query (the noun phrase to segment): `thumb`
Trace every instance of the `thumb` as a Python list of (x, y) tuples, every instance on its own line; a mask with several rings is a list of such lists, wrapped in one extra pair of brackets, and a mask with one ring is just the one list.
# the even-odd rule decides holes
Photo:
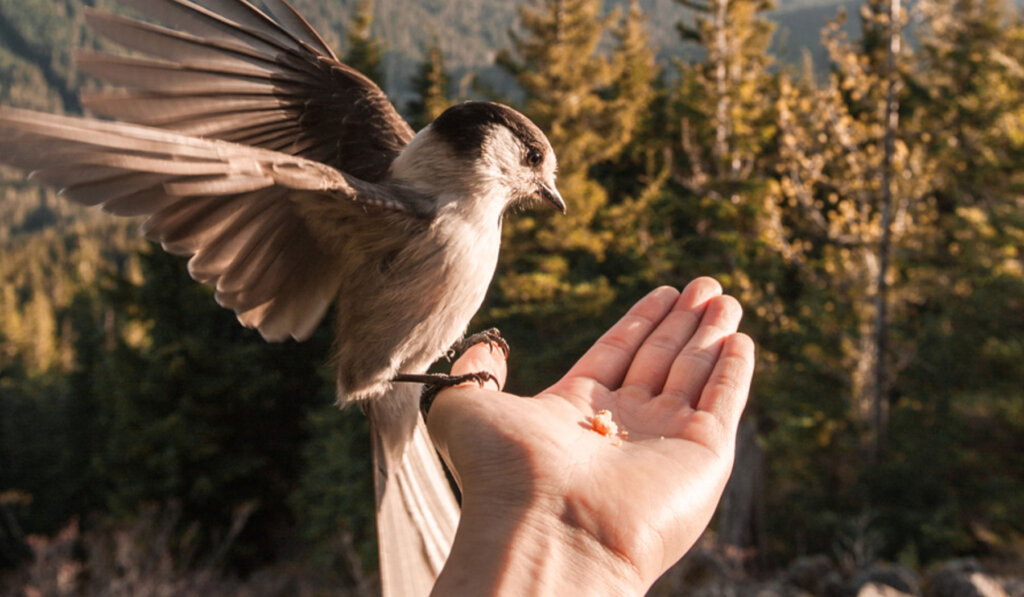
[[(507, 376), (507, 364), (502, 350), (487, 343), (481, 343), (473, 346), (464, 352), (452, 365), (451, 374), (455, 376), (479, 372), (490, 372), (498, 381), (500, 387), (495, 387), (494, 381), (488, 381), (484, 387), (501, 391), (505, 384)], [(470, 385), (474, 382), (467, 382), (460, 385)]]

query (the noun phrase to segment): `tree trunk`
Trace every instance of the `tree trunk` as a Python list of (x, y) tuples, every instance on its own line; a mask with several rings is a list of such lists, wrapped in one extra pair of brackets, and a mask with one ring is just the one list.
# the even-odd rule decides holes
[(901, 9), (900, 0), (890, 0), (886, 73), (887, 81), (885, 117), (884, 150), (882, 168), (881, 226), (878, 253), (878, 267), (875, 297), (875, 322), (874, 339), (875, 367), (873, 389), (872, 427), (873, 433), (871, 456), (877, 460), (883, 445), (888, 421), (887, 391), (890, 382), (887, 367), (888, 321), (888, 298), (889, 290), (887, 277), (891, 251), (891, 240), (893, 212), (893, 182), (895, 139), (899, 123), (899, 105), (897, 95), (898, 74), (896, 70), (895, 61), (901, 47)]
[(724, 492), (719, 509), (717, 542), (743, 557), (745, 567), (752, 572), (752, 568), (764, 568), (765, 545), (764, 508), (764, 453), (756, 438), (756, 424), (749, 419), (742, 422), (738, 431), (736, 457), (733, 472)]

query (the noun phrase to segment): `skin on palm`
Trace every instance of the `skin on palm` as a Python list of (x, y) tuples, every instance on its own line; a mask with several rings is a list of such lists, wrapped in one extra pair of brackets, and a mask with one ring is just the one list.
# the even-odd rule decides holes
[[(492, 519), (499, 510), (507, 517), (538, 517), (546, 532), (578, 533), (581, 544), (600, 551), (634, 574), (640, 590), (651, 583), (691, 547), (709, 522), (731, 469), (737, 423), (749, 386), (754, 350), (749, 337), (735, 333), (742, 312), (734, 299), (722, 295), (719, 284), (707, 278), (692, 282), (681, 294), (670, 288), (658, 289), (643, 299), (591, 349), (563, 379), (533, 399), (469, 387), (443, 392), (431, 411), (429, 422), (442, 454), (449, 461), (464, 492), (464, 517), (470, 517), (478, 504)], [(452, 371), (490, 369), (504, 382), (504, 361), (492, 351), (478, 346), (455, 365)], [(604, 408), (630, 437), (618, 446), (594, 430), (587, 420)]]

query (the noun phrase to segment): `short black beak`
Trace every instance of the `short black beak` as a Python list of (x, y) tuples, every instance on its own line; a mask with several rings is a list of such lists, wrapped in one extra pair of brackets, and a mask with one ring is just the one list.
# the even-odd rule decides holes
[(563, 198), (555, 188), (544, 183), (539, 183), (539, 188), (538, 193), (541, 198), (549, 203), (557, 209), (564, 215), (567, 211), (567, 208)]

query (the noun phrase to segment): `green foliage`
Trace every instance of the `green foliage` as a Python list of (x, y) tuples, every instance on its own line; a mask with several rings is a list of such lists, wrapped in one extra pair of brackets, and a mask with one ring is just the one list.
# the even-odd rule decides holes
[(313, 548), (311, 556), (319, 567), (337, 569), (351, 573), (348, 568), (351, 564), (342, 560), (348, 550), (338, 548), (347, 541), (352, 541), (363, 565), (368, 571), (376, 567), (377, 550), (371, 464), (372, 460), (369, 431), (366, 416), (357, 408), (341, 409), (330, 403), (310, 410), (305, 424), (310, 438), (302, 447), (303, 473), (299, 485), (291, 497), (291, 505), (298, 518), (299, 529), (303, 537)]
[[(85, 472), (76, 466), (79, 454), (74, 451), (79, 447), (67, 435), (74, 430), (76, 422), (71, 416), (74, 406), (65, 387), (56, 387), (19, 380), (15, 367), (8, 367), (0, 382), (0, 453), (3, 457), (0, 473), (0, 486), (6, 491), (18, 491), (24, 498), (19, 509), (37, 524), (21, 528), (25, 532), (54, 532), (77, 510), (65, 498), (77, 495), (77, 486), (81, 484)], [(49, 488), (64, 486), (63, 495), (58, 495)], [(56, 437), (68, 438), (60, 443), (52, 440)]]
[(418, 131), (430, 124), (433, 120), (454, 103), (448, 96), (449, 88), (449, 76), (445, 69), (444, 57), (439, 43), (437, 39), (427, 49), (425, 59), (413, 81), (413, 87), (417, 97), (408, 105), (409, 121), (414, 130)]
[(368, 77), (379, 85), (384, 85), (384, 77), (381, 61), (381, 50), (379, 42), (372, 34), (371, 30), (374, 16), (374, 5), (373, 0), (359, 0), (355, 6), (355, 11), (348, 31), (347, 42), (347, 51), (344, 58), (345, 62)]
[[(181, 260), (152, 249), (142, 256), (142, 285), (119, 281), (108, 300), (117, 314), (148, 329), (148, 341), (141, 347), (117, 341), (98, 371), (89, 372), (98, 383), (83, 397), (96, 403), (109, 420), (110, 429), (97, 465), (102, 478), (118, 480), (107, 492), (108, 505), (114, 514), (133, 514), (141, 503), (179, 500), (183, 509), (183, 524), (200, 522), (201, 545), (212, 546), (226, 534), (236, 509), (255, 499), (257, 506), (233, 553), (235, 563), (249, 565), (275, 553), (273, 530), (292, 525), (287, 499), (297, 484), (302, 463), (297, 448), (305, 441), (304, 414), (309, 407), (329, 401), (331, 394), (317, 370), (329, 347), (326, 330), (306, 343), (265, 344), (254, 331), (241, 329), (230, 312), (216, 306), (211, 291), (188, 278)], [(102, 382), (106, 379), (120, 379), (114, 386)]]

